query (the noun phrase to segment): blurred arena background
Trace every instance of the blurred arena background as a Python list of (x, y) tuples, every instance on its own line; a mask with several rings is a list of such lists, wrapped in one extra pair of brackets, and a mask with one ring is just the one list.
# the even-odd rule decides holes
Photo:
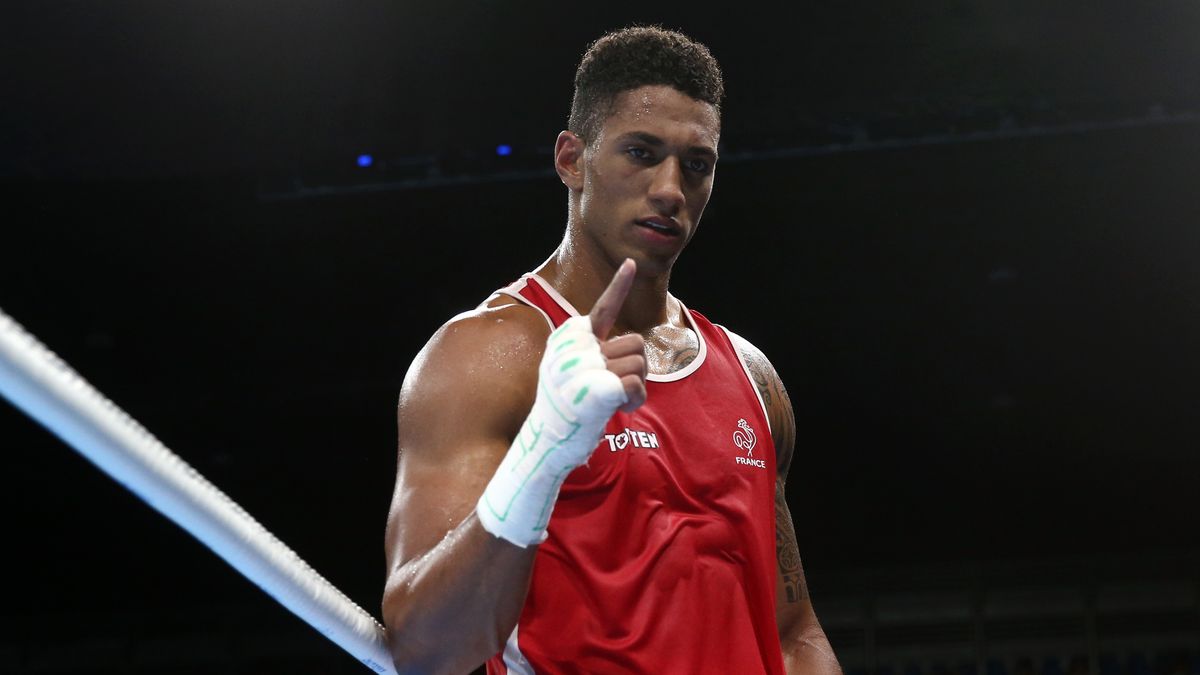
[[(815, 605), (849, 675), (1200, 675), (1200, 269), (1200, 5), (1195, 2), (936, 0), (909, 5), (878, 3), (514, 3), (118, 2), (13, 2), (0, 26), (0, 305), (363, 606), (377, 612), (383, 577), (382, 531), (394, 475), (394, 403), (407, 363), (439, 324), (539, 263), (560, 238), (566, 200), (549, 167), (554, 136), (565, 124), (575, 64), (589, 40), (635, 21), (678, 28), (708, 44), (725, 69), (728, 93), (716, 190), (699, 234), (677, 267), (675, 294), (756, 342), (773, 359), (796, 403), (801, 435), (788, 492)], [(365, 670), (7, 404), (0, 409), (7, 586), (0, 609), (0, 673), (357, 673)]]

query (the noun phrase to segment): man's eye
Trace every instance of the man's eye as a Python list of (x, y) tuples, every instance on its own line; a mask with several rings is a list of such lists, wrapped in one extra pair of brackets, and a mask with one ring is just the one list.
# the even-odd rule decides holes
[(686, 162), (687, 169), (699, 173), (707, 173), (709, 170), (709, 164), (706, 160), (698, 159), (691, 159)]
[(650, 157), (650, 153), (645, 148), (637, 147), (629, 147), (626, 152), (629, 156), (635, 159), (646, 159)]

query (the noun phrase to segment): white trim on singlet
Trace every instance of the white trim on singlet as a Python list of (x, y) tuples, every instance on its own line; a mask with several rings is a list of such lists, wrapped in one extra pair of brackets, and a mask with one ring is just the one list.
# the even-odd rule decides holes
[(648, 374), (646, 379), (657, 382), (673, 382), (683, 379), (697, 370), (705, 360), (707, 355), (707, 343), (703, 335), (696, 325), (691, 313), (680, 300), (680, 306), (686, 321), (697, 338), (699, 346), (697, 355), (694, 360), (681, 370), (667, 374)]
[(741, 351), (738, 347), (732, 332), (723, 326), (718, 324), (714, 324), (723, 331), (729, 339), (732, 347), (743, 370), (760, 404), (767, 422), (769, 431), (774, 432), (770, 428), (770, 418), (762, 395), (750, 371), (747, 363)]
[[(657, 382), (672, 382), (680, 380), (695, 372), (705, 360), (707, 353), (707, 345), (690, 312), (680, 300), (681, 309), (687, 323), (696, 336), (699, 344), (698, 353), (695, 359), (681, 370), (667, 374), (649, 373), (646, 380)], [(534, 273), (528, 273), (522, 276), (522, 281), (536, 283), (565, 311), (572, 316), (580, 316), (579, 312), (545, 280)], [(505, 292), (519, 286), (515, 284), (500, 292)], [(521, 286), (517, 290), (524, 287), (524, 283), (518, 282)], [(525, 298), (521, 297), (523, 301), (528, 302)]]
[(536, 283), (565, 311), (573, 317), (581, 314), (555, 289), (544, 279), (535, 273), (530, 272), (523, 275), (522, 279)]
[(501, 295), (511, 297), (519, 303), (536, 310), (545, 320), (552, 331), (555, 327), (553, 321), (546, 312), (523, 296), (520, 295), (520, 291), (529, 283), (524, 276), (522, 278), (506, 287), (496, 291), (479, 306), (484, 307), (497, 296)]
[(515, 626), (509, 638), (506, 643), (503, 651), (502, 658), (508, 673), (512, 675), (535, 675), (533, 670), (527, 659), (521, 652), (518, 643), (518, 630), (519, 626)]

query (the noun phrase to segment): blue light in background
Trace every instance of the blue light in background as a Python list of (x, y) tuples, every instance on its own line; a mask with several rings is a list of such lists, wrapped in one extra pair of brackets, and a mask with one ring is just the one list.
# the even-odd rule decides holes
[(505, 144), (501, 144), (496, 147), (496, 154), (499, 156), (508, 156), (512, 154), (512, 146)]
[(357, 157), (357, 165), (360, 167), (370, 167), (373, 163), (373, 157), (368, 154), (362, 154)]

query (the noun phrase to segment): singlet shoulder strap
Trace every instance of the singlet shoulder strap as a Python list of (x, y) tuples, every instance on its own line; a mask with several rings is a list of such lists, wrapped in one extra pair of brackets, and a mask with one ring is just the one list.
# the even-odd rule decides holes
[[(530, 307), (538, 312), (544, 318), (552, 330), (563, 323), (566, 319), (575, 314), (574, 309), (540, 278), (529, 272), (511, 284), (494, 292), (483, 304), (489, 302), (498, 296), (506, 296), (512, 298), (522, 305)], [(560, 300), (569, 309), (565, 309), (559, 304)]]
[(710, 324), (720, 330), (738, 362), (751, 388), (759, 403), (768, 426), (768, 430), (774, 433), (770, 426), (770, 419), (765, 402), (752, 374), (745, 358), (742, 352), (738, 347), (732, 333), (725, 326), (718, 324)]

